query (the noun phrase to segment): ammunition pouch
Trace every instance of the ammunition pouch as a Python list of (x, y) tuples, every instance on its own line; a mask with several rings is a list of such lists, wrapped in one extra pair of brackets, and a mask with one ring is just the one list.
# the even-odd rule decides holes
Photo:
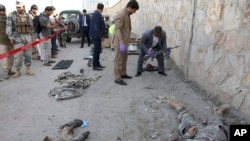
[(29, 16), (27, 15), (23, 16), (17, 15), (16, 20), (16, 31), (21, 34), (28, 34), (32, 33), (32, 28), (31, 24), (29, 20)]

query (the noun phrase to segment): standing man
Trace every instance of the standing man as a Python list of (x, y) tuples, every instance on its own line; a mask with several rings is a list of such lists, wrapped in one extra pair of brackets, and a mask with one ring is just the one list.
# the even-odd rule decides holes
[[(57, 49), (56, 38), (58, 37), (55, 36), (51, 38), (51, 58), (57, 58), (57, 57), (56, 54), (57, 56), (57, 51), (60, 51)], [(54, 11), (56, 10), (54, 6), (51, 6), (53, 10), (53, 12), (51, 16), (50, 17), (50, 24), (55, 24), (57, 22), (56, 17), (58, 15), (54, 15)], [(52, 30), (51, 28), (51, 34), (54, 34), (56, 30), (54, 27)]]
[(112, 43), (114, 44), (115, 50), (114, 68), (115, 82), (116, 83), (120, 85), (127, 85), (127, 83), (122, 80), (122, 78), (127, 79), (131, 79), (132, 77), (128, 75), (126, 71), (127, 59), (128, 56), (127, 51), (128, 44), (130, 39), (131, 27), (130, 15), (131, 15), (136, 12), (139, 8), (138, 2), (135, 0), (130, 0), (127, 4), (126, 8), (118, 12), (118, 13), (114, 20), (115, 24), (115, 31)]
[[(17, 11), (14, 11), (9, 14), (7, 21), (6, 30), (6, 34), (7, 34), (10, 41), (10, 44), (14, 46), (14, 48), (18, 48), (32, 41), (33, 25), (32, 21), (30, 17), (25, 11), (25, 6), (22, 2), (16, 1), (16, 7)], [(15, 61), (16, 72), (13, 77), (16, 78), (20, 76), (21, 76), (20, 68), (21, 70), (22, 66), (23, 59), (26, 66), (26, 74), (29, 75), (35, 75), (30, 71), (31, 61), (32, 49), (30, 48), (23, 51), (19, 52), (14, 55), (14, 63)]]
[[(47, 37), (51, 35), (51, 31), (52, 29), (57, 27), (59, 25), (56, 23), (52, 24), (50, 23), (50, 19), (49, 17), (53, 14), (54, 10), (54, 8), (50, 6), (47, 6), (44, 11), (44, 12), (40, 14), (39, 19), (39, 21), (42, 27), (41, 33), (40, 34), (41, 38)], [(51, 58), (51, 39), (48, 40), (43, 42), (42, 44), (43, 56), (42, 55), (43, 61), (43, 65), (46, 66), (51, 66), (50, 62), (51, 63), (53, 63), (56, 61), (52, 61)]]
[[(114, 22), (115, 21), (112, 21), (112, 25), (110, 26), (108, 30), (109, 30), (109, 35), (112, 40), (113, 36), (115, 27)], [(114, 46), (111, 42), (111, 50), (114, 51)]]
[(101, 3), (98, 3), (97, 5), (97, 9), (93, 14), (91, 19), (89, 35), (92, 39), (94, 44), (93, 61), (93, 70), (101, 71), (105, 67), (100, 64), (99, 59), (102, 47), (101, 42), (104, 41), (105, 29), (105, 24), (103, 19), (102, 14), (104, 7), (105, 6)]
[(85, 37), (87, 37), (88, 43), (88, 48), (90, 45), (90, 41), (89, 32), (90, 20), (90, 16), (88, 15), (86, 10), (84, 8), (83, 10), (83, 14), (80, 18), (80, 22), (82, 37), (81, 44), (80, 48), (83, 48), (84, 47), (84, 43)]
[(142, 73), (142, 69), (144, 58), (144, 57), (146, 54), (150, 57), (156, 57), (158, 62), (158, 73), (164, 76), (168, 76), (167, 75), (165, 72), (164, 62), (164, 58), (163, 53), (165, 52), (168, 56), (169, 54), (170, 49), (167, 49), (166, 38), (166, 32), (159, 26), (154, 27), (156, 28), (146, 31), (142, 36), (140, 51), (140, 54), (138, 59), (137, 72), (135, 76), (137, 77), (141, 75)]
[[(10, 45), (8, 37), (6, 34), (6, 24), (7, 18), (6, 13), (6, 9), (4, 5), (0, 4), (0, 53), (4, 53), (9, 51), (13, 49), (13, 47), (14, 46)], [(14, 72), (11, 71), (13, 65), (14, 59), (13, 55), (8, 57), (3, 59), (3, 67), (4, 79), (9, 79), (9, 75), (14, 75)]]
[[(29, 12), (28, 12), (32, 20), (37, 16), (38, 6), (34, 4), (31, 6), (31, 8)], [(32, 57), (33, 59), (40, 60), (39, 52), (38, 49), (38, 45), (35, 45), (32, 49)], [(34, 40), (32, 41), (36, 41), (38, 38), (37, 32), (36, 34), (35, 31), (34, 31), (32, 39)]]

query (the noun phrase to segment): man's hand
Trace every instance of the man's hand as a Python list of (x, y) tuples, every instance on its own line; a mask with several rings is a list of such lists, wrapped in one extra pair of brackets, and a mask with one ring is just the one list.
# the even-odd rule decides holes
[(120, 44), (124, 44), (123, 40), (119, 40), (119, 44), (122, 45)]
[(55, 28), (59, 26), (59, 24), (58, 23), (54, 23), (52, 24), (53, 28)]
[(192, 127), (188, 129), (188, 134), (192, 137), (194, 137), (197, 132), (197, 128), (193, 126)]
[(10, 39), (10, 43), (13, 47), (15, 43), (15, 40), (14, 39)]
[(165, 51), (165, 53), (168, 57), (170, 55), (171, 51), (170, 47), (169, 49), (168, 47)]
[(123, 44), (120, 44), (119, 48), (121, 53), (125, 53), (127, 50), (126, 45), (122, 43)]
[(104, 41), (106, 39), (103, 37), (102, 36), (101, 41)]
[(147, 55), (151, 57), (153, 57), (154, 53), (155, 52), (151, 49), (148, 49), (147, 51)]

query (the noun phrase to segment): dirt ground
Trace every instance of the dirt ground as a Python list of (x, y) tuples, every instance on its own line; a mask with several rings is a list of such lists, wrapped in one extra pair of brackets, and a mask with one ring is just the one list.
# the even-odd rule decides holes
[[(17, 79), (13, 78), (0, 82), (0, 136), (2, 141), (40, 141), (47, 135), (55, 137), (59, 136), (58, 130), (59, 126), (76, 118), (88, 121), (89, 123), (88, 127), (82, 128), (78, 128), (75, 133), (76, 136), (85, 131), (91, 131), (88, 141), (115, 141), (119, 139), (123, 141), (162, 141), (170, 135), (177, 133), (178, 125), (177, 113), (164, 103), (158, 103), (155, 99), (157, 95), (172, 97), (184, 104), (195, 117), (199, 121), (208, 120), (212, 115), (212, 108), (219, 103), (215, 100), (210, 100), (209, 94), (201, 90), (193, 83), (185, 79), (180, 72), (169, 59), (165, 62), (171, 70), (166, 70), (168, 76), (164, 77), (155, 72), (145, 72), (139, 77), (135, 77), (130, 80), (124, 80), (129, 84), (126, 86), (121, 86), (114, 83), (113, 70), (113, 64), (114, 52), (104, 47), (101, 57), (101, 63), (107, 67), (103, 71), (98, 72), (87, 66), (87, 61), (82, 58), (88, 57), (90, 50), (89, 46), (81, 49), (79, 40), (75, 40), (66, 48), (60, 48), (60, 52), (56, 60), (57, 62), (63, 59), (73, 59), (74, 61), (70, 68), (66, 70), (52, 70), (51, 67), (44, 67), (40, 61), (33, 61), (32, 69), (36, 76), (27, 76), (23, 68), (21, 77)], [(85, 74), (91, 76), (95, 74), (102, 74), (103, 76), (95, 83), (85, 90), (83, 96), (73, 99), (61, 101), (56, 101), (55, 98), (48, 96), (48, 92), (53, 88), (60, 85), (54, 81), (60, 73), (68, 70), (77, 75), (80, 69), (84, 69)], [(245, 117), (240, 115), (236, 110), (232, 109), (224, 116), (229, 124), (250, 123), (244, 119)], [(128, 75), (135, 75), (138, 55), (130, 55), (128, 61)], [(2, 69), (0, 72), (0, 80), (2, 77)], [(156, 65), (156, 60), (151, 64)]]

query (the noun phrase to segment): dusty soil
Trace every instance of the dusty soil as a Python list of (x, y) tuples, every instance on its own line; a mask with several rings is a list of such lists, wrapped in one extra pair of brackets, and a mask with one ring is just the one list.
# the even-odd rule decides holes
[[(123, 141), (162, 141), (171, 134), (177, 133), (178, 126), (177, 113), (164, 103), (158, 103), (154, 98), (159, 95), (172, 97), (181, 102), (201, 122), (208, 119), (212, 114), (212, 109), (218, 102), (210, 97), (209, 94), (199, 89), (196, 84), (185, 79), (182, 74), (169, 59), (166, 63), (171, 70), (166, 70), (167, 77), (160, 76), (157, 72), (144, 72), (139, 78), (135, 77), (130, 80), (125, 80), (129, 86), (120, 86), (114, 83), (113, 70), (113, 64), (114, 52), (104, 47), (101, 57), (101, 63), (106, 66), (105, 70), (101, 72), (93, 71), (91, 67), (87, 67), (87, 61), (82, 59), (89, 55), (90, 48), (86, 47), (82, 49), (79, 48), (80, 41), (75, 39), (72, 43), (68, 44), (68, 48), (62, 48), (56, 60), (57, 62), (63, 59), (73, 59), (74, 61), (70, 68), (66, 70), (52, 70), (51, 67), (44, 67), (40, 61), (33, 61), (32, 69), (36, 76), (27, 76), (23, 68), (21, 77), (17, 79), (13, 78), (0, 82), (0, 126), (1, 124), (0, 135), (2, 141), (40, 141), (47, 135), (55, 137), (59, 137), (58, 127), (63, 124), (76, 118), (88, 121), (89, 123), (88, 127), (82, 128), (78, 128), (75, 133), (76, 137), (80, 133), (89, 130), (91, 133), (87, 141), (115, 141), (119, 139)], [(86, 75), (102, 74), (103, 75), (99, 80), (84, 91), (84, 95), (78, 98), (62, 101), (56, 101), (55, 98), (47, 96), (50, 89), (60, 85), (53, 81), (60, 73), (68, 70), (77, 75), (82, 67)], [(237, 124), (250, 122), (243, 119), (244, 116), (239, 114), (236, 110), (232, 109), (224, 116), (229, 124)], [(128, 61), (128, 75), (135, 75), (138, 55), (130, 55)], [(0, 78), (2, 78), (2, 69), (0, 72)], [(157, 65), (156, 60), (151, 64)]]

